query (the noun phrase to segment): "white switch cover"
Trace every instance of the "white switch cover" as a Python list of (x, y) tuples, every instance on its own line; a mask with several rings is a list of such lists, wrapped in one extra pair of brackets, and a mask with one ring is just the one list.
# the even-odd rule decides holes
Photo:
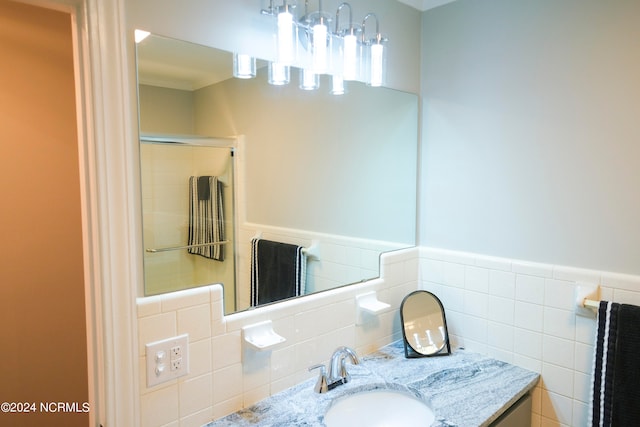
[(188, 334), (178, 336), (146, 344), (146, 355), (147, 387), (151, 387), (164, 382), (180, 377), (189, 373)]

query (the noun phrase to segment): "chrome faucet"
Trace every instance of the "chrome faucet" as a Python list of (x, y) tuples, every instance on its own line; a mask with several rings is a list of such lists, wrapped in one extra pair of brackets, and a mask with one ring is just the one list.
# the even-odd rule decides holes
[(331, 358), (329, 374), (329, 384), (340, 381), (342, 385), (350, 381), (350, 376), (347, 371), (345, 361), (347, 356), (349, 356), (351, 363), (356, 365), (360, 363), (357, 355), (353, 349), (342, 346), (335, 350)]
[(350, 381), (350, 376), (346, 368), (346, 358), (349, 357), (352, 364), (359, 364), (359, 359), (355, 351), (349, 347), (341, 346), (335, 350), (330, 360), (328, 377), (327, 378), (326, 367), (322, 364), (311, 366), (308, 371), (320, 368), (320, 374), (317, 382), (313, 390), (318, 393), (324, 393), (338, 386), (346, 383)]

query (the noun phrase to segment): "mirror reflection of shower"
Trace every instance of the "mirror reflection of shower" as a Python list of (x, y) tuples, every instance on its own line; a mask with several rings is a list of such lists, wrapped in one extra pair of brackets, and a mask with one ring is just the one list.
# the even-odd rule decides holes
[(141, 140), (141, 158), (145, 260), (145, 295), (152, 295), (214, 283), (224, 284), (224, 300), (231, 312), (235, 309), (235, 274), (234, 173), (233, 140), (200, 138), (177, 138), (165, 136), (143, 136)]

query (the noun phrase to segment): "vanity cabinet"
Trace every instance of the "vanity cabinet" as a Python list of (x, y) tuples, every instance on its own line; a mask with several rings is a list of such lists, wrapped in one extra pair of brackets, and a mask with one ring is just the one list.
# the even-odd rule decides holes
[(491, 427), (514, 427), (531, 426), (531, 412), (532, 406), (530, 394), (526, 394), (515, 403), (503, 414), (494, 422), (491, 425)]

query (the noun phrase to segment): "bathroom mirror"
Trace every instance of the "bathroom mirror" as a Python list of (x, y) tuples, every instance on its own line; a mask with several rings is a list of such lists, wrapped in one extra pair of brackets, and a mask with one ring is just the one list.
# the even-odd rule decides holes
[(406, 358), (449, 355), (451, 352), (444, 308), (440, 300), (432, 293), (423, 290), (419, 290), (411, 293), (405, 297), (401, 304), (400, 311), (405, 353)]
[[(214, 283), (223, 283), (226, 314), (252, 308), (250, 292), (252, 240), (257, 237), (311, 249), (307, 258), (304, 295), (379, 277), (379, 257), (381, 252), (415, 246), (418, 122), (418, 100), (416, 95), (385, 88), (373, 88), (357, 82), (347, 82), (347, 93), (339, 96), (330, 94), (331, 82), (329, 76), (321, 76), (319, 90), (309, 91), (299, 89), (298, 70), (291, 69), (289, 85), (277, 86), (268, 83), (267, 62), (258, 60), (257, 76), (251, 80), (232, 77), (232, 53), (218, 49), (154, 35), (137, 44), (140, 133), (152, 137), (141, 143), (144, 249), (177, 248), (187, 245), (187, 181), (202, 172), (178, 172), (177, 159), (206, 159), (205, 154), (176, 154), (175, 146), (206, 140), (207, 144), (232, 151), (231, 164), (221, 164), (219, 169), (228, 176), (225, 214), (226, 227), (225, 262), (233, 260), (235, 265), (224, 268), (226, 276), (203, 275), (190, 269), (217, 262), (194, 257), (182, 249), (171, 252), (145, 252), (145, 296)], [(146, 153), (161, 146), (165, 153), (155, 153), (152, 165)], [(188, 278), (179, 283), (175, 271), (186, 272)], [(162, 279), (162, 286), (155, 286), (150, 277)], [(203, 175), (215, 174), (203, 165)]]

